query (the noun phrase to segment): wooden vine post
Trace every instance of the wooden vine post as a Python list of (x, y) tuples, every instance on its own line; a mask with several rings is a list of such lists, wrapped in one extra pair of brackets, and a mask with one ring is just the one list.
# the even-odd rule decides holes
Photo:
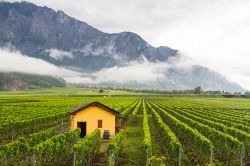
[(73, 166), (76, 166), (76, 151), (74, 151), (73, 156)]
[(178, 161), (178, 166), (182, 166), (181, 165), (182, 151), (181, 148), (179, 148)]

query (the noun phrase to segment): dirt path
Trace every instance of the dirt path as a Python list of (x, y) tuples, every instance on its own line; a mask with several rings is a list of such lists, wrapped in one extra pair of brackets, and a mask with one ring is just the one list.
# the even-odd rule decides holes
[(95, 156), (91, 162), (91, 166), (106, 166), (106, 161), (107, 157), (106, 152), (107, 152), (107, 148), (109, 140), (102, 140), (99, 150), (99, 151)]

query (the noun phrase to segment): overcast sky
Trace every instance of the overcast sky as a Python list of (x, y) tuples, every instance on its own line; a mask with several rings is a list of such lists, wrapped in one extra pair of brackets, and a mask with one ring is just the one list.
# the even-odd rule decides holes
[(250, 0), (125, 0), (36, 0), (32, 0), (33, 3), (43, 6), (45, 5), (56, 10), (62, 10), (67, 14), (91, 25), (105, 32), (110, 32), (132, 31), (138, 34), (153, 46), (158, 46), (162, 45), (171, 47), (179, 50), (199, 63), (204, 65), (221, 73), (230, 79), (241, 84), (245, 88), (250, 89), (250, 51), (249, 47), (250, 39)]

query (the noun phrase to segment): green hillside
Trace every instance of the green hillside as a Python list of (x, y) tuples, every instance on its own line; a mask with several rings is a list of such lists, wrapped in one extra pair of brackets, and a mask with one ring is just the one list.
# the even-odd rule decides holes
[(16, 73), (0, 73), (0, 90), (14, 91), (21, 90), (26, 90), (38, 88), (53, 87), (64, 87), (65, 85), (65, 81), (61, 79), (56, 78), (49, 76), (36, 75), (32, 74)]

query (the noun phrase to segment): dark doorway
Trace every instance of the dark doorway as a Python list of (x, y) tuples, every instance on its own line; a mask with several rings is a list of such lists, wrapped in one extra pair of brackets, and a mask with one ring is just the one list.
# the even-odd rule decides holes
[(77, 127), (81, 129), (80, 137), (82, 138), (85, 137), (86, 133), (86, 122), (77, 122)]

